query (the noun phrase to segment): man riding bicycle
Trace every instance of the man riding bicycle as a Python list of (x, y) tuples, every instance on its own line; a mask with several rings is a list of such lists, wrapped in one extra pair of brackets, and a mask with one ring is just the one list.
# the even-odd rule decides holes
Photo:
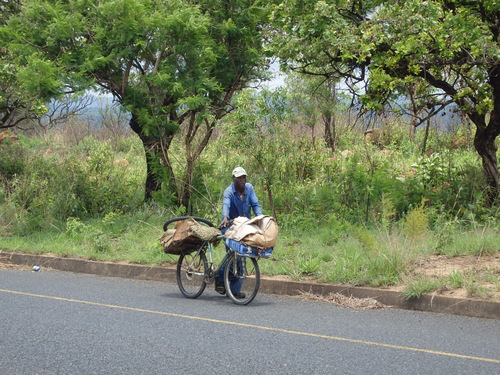
[[(253, 210), (255, 216), (263, 215), (263, 213), (254, 189), (252, 185), (246, 182), (247, 174), (245, 170), (241, 167), (236, 167), (232, 173), (233, 183), (226, 188), (223, 195), (222, 214), (222, 220), (219, 227), (224, 234), (230, 226), (230, 221), (241, 216), (251, 219), (251, 211)], [(245, 294), (241, 292), (241, 279), (236, 280), (232, 280), (230, 285), (231, 291), (236, 298), (245, 298)], [(226, 292), (223, 281), (224, 267), (222, 267), (215, 282), (215, 288), (218, 293), (225, 294)], [(226, 252), (231, 250), (226, 245)]]

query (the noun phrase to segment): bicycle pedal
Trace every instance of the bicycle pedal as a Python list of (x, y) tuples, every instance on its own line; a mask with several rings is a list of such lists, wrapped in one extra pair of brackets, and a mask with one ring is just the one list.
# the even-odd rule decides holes
[(223, 283), (216, 282), (215, 285), (215, 291), (220, 294), (224, 295), (226, 292), (226, 291), (225, 287)]

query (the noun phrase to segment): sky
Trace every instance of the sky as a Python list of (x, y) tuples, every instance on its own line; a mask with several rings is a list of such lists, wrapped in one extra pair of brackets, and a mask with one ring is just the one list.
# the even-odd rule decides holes
[(285, 85), (284, 78), (285, 80), (285, 75), (281, 74), (279, 67), (279, 63), (280, 62), (276, 61), (271, 64), (270, 69), (271, 73), (273, 74), (273, 78), (270, 81), (263, 83), (263, 87), (264, 86), (270, 89), (274, 89), (278, 87), (283, 86)]

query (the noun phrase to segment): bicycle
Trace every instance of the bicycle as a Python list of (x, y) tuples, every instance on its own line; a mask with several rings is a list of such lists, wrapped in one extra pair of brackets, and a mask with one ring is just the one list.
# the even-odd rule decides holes
[[(200, 297), (208, 284), (213, 284), (222, 268), (224, 268), (224, 285), (226, 294), (234, 304), (245, 305), (253, 301), (257, 294), (260, 286), (260, 271), (256, 256), (240, 254), (230, 247), (231, 251), (227, 252), (221, 262), (216, 266), (214, 263), (212, 255), (212, 244), (208, 241), (204, 241), (196, 247), (183, 251), (179, 256), (177, 264), (176, 274), (177, 284), (182, 294), (187, 298), (194, 299)], [(170, 224), (191, 218), (203, 224), (215, 227), (215, 225), (208, 220), (203, 218), (192, 216), (184, 216), (171, 219), (164, 223), (163, 228), (166, 232)], [(232, 291), (231, 286), (240, 283), (241, 285), (241, 294)], [(223, 234), (216, 238), (222, 240), (225, 238)]]

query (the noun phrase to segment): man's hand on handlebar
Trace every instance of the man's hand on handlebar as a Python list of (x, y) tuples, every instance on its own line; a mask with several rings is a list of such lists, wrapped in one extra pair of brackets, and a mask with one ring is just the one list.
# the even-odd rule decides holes
[(230, 225), (230, 223), (227, 217), (224, 217), (222, 221), (219, 226), (219, 229), (221, 229), (225, 228)]

